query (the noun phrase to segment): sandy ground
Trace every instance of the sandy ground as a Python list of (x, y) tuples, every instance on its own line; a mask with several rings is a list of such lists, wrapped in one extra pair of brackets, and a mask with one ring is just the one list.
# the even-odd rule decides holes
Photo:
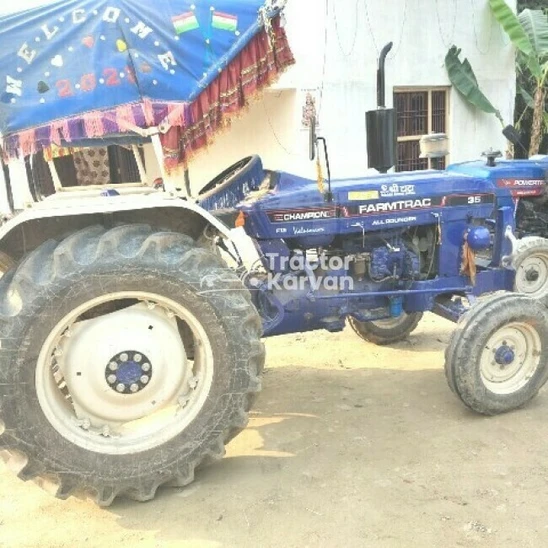
[(447, 388), (443, 372), (443, 352), (453, 326), (430, 315), (410, 339), (391, 348), (379, 348), (360, 341), (349, 329), (341, 334), (315, 333), (268, 340), (268, 367), (262, 393), (248, 429), (228, 447), (227, 459), (199, 473), (196, 483), (184, 490), (165, 489), (152, 503), (121, 502), (104, 511), (83, 500), (57, 501), (31, 483), (22, 483), (0, 466), (0, 546), (105, 546), (232, 547), (345, 547), (452, 546), (535, 547), (548, 545), (548, 440), (547, 431), (548, 393), (544, 393), (524, 410), (494, 418), (482, 418), (466, 410)]

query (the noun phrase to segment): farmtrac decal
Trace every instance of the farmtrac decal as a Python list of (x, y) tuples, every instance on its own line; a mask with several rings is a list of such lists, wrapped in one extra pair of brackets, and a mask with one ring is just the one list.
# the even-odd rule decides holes
[(511, 178), (509, 179), (497, 179), (497, 186), (500, 188), (505, 188), (510, 190), (512, 196), (517, 197), (539, 196), (544, 193), (547, 182), (542, 179), (523, 179)]
[(386, 213), (395, 212), (418, 209), (427, 209), (436, 205), (438, 206), (442, 205), (442, 199), (440, 198), (434, 200), (430, 198), (425, 198), (423, 199), (405, 200), (390, 202), (380, 202), (371, 204), (367, 204), (359, 206), (358, 213), (359, 215), (379, 213)]
[(493, 194), (481, 194), (479, 195), (460, 195), (402, 200), (336, 207), (287, 210), (280, 210), (268, 212), (268, 217), (272, 223), (282, 223), (316, 221), (328, 220), (340, 217), (344, 218), (386, 214), (407, 211), (425, 210), (448, 206), (474, 206), (490, 204), (494, 204), (495, 198)]

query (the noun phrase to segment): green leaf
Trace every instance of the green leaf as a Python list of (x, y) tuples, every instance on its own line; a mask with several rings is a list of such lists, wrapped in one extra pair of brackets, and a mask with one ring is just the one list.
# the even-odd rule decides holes
[(503, 120), (499, 110), (495, 108), (479, 88), (478, 81), (470, 64), (466, 58), (462, 63), (459, 58), (461, 50), (454, 46), (448, 52), (445, 59), (445, 65), (451, 82), (460, 94), (471, 104), (484, 112), (494, 114), (503, 124)]
[(518, 84), (518, 92), (522, 97), (527, 106), (528, 107), (532, 109), (534, 108), (534, 99), (525, 88), (524, 88)]
[[(462, 67), (464, 72), (468, 74), (475, 86), (479, 87), (479, 84), (476, 77), (471, 65), (466, 57), (465, 59), (462, 63)], [(461, 50), (458, 50), (456, 53), (457, 57), (457, 61)]]
[(534, 46), (519, 19), (512, 10), (506, 3), (505, 0), (489, 0), (490, 7), (496, 19), (510, 38), (515, 48), (526, 56), (526, 63), (533, 75), (537, 78), (541, 78), (541, 71), (537, 53)]
[(548, 55), (548, 16), (540, 10), (534, 10), (526, 9), (519, 14), (518, 19), (523, 29), (526, 33), (533, 47), (537, 57), (541, 59)]
[(529, 57), (534, 54), (534, 48), (527, 34), (521, 24), (518, 18), (504, 0), (489, 0), (490, 7), (496, 19), (510, 38), (515, 47)]

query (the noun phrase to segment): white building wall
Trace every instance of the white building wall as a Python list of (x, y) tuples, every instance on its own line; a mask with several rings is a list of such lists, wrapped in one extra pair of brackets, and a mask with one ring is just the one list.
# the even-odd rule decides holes
[[(280, 82), (233, 124), (231, 130), (219, 136), (213, 145), (191, 164), (193, 186), (198, 188), (231, 163), (249, 154), (260, 154), (269, 168), (286, 170), (314, 178), (315, 170), (308, 160), (307, 133), (301, 129), (301, 89), (318, 88), (323, 90), (320, 111), (321, 134), (328, 138), (334, 178), (363, 174), (367, 167), (365, 124), (365, 111), (376, 108), (376, 70), (378, 53), (385, 43), (393, 41), (394, 47), (387, 60), (387, 105), (391, 107), (393, 86), (450, 86), (443, 59), (453, 43), (462, 49), (462, 57), (468, 57), (483, 90), (509, 124), (513, 119), (515, 88), (514, 53), (508, 39), (492, 16), (487, 0), (295, 0), (289, 0), (287, 8), (287, 32), (297, 63)], [(506, 143), (496, 117), (471, 109), (453, 89), (450, 96), (450, 126), (451, 162), (478, 158), (482, 151), (490, 147), (505, 149)], [(515, 9), (515, 0), (508, 1)]]

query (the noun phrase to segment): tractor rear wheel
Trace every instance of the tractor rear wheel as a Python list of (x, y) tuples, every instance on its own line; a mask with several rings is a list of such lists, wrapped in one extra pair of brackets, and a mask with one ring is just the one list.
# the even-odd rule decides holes
[(64, 499), (74, 492), (92, 494), (100, 505), (107, 506), (119, 495), (143, 501), (153, 498), (158, 487), (165, 484), (183, 486), (192, 482), (197, 465), (223, 457), (225, 443), (245, 426), (252, 399), (259, 390), (264, 358), (261, 322), (247, 292), (237, 277), (211, 252), (196, 247), (192, 240), (184, 235), (156, 231), (145, 225), (129, 225), (108, 230), (96, 226), (74, 234), (62, 242), (47, 242), (27, 257), (10, 278), (0, 284), (0, 449), (20, 458), (24, 464), (18, 474), (23, 480), (52, 476), (58, 484), (57, 496)]
[(505, 296), (496, 296), (472, 307), (454, 333), (446, 354), (445, 370), (450, 387), (466, 406), (479, 413), (493, 415), (513, 410), (522, 406), (533, 398), (548, 380), (548, 310), (540, 301), (516, 294), (509, 294)]
[(412, 313), (408, 314), (404, 312), (399, 317), (390, 319), (365, 322), (361, 322), (351, 317), (348, 320), (350, 325), (358, 336), (367, 341), (377, 345), (388, 345), (406, 339), (417, 327), (423, 316), (423, 313)]

